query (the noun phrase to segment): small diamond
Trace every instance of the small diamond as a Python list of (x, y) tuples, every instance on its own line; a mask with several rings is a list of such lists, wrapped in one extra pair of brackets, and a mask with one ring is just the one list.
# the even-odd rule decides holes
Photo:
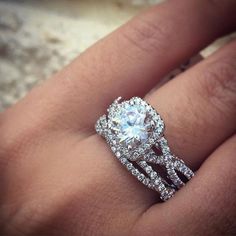
[(158, 179), (157, 179), (154, 181), (155, 185), (159, 185), (160, 184), (160, 180)]
[(157, 173), (154, 171), (152, 171), (150, 175), (151, 179), (155, 179), (157, 177)]
[(153, 139), (151, 139), (149, 140), (150, 144), (154, 144), (155, 142), (155, 140)]
[(139, 176), (137, 177), (139, 181), (141, 181), (146, 177), (142, 174), (139, 174), (141, 175), (137, 175)]
[(163, 192), (166, 188), (165, 188), (164, 184), (162, 184), (158, 186), (158, 190), (159, 192)]
[(137, 169), (133, 169), (132, 172), (133, 175), (135, 176), (139, 173)]
[(162, 127), (158, 127), (157, 129), (157, 133), (160, 134), (162, 133), (163, 128)]
[(162, 153), (165, 154), (165, 155), (170, 153), (170, 148), (168, 147), (163, 147), (162, 149)]
[(138, 149), (139, 153), (144, 153), (144, 149), (142, 147)]
[(180, 172), (184, 173), (188, 171), (188, 168), (185, 166), (181, 166), (180, 168)]
[(134, 100), (131, 99), (130, 104), (133, 105), (134, 105)]
[(168, 170), (169, 175), (171, 175), (175, 176), (176, 174), (175, 170), (173, 169), (171, 169), (167, 167), (167, 172)]
[(153, 189), (155, 188), (155, 185), (151, 182), (148, 184), (148, 188)]
[(151, 173), (152, 169), (152, 167), (151, 166), (147, 166), (145, 169), (145, 170), (147, 174)]
[(133, 157), (136, 158), (139, 156), (139, 153), (135, 152), (134, 151)]
[(117, 152), (116, 155), (118, 158), (121, 157), (121, 153), (119, 152)]
[(127, 163), (127, 169), (130, 170), (134, 167), (133, 166), (130, 162), (128, 165)]
[(144, 161), (140, 161), (139, 164), (142, 168), (146, 167), (147, 165), (148, 164)]
[(145, 178), (142, 182), (143, 184), (147, 186), (149, 184), (150, 180), (147, 178)]

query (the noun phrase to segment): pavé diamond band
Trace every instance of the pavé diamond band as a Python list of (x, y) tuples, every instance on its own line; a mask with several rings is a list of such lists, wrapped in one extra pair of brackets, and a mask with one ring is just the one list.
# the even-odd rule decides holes
[(126, 101), (121, 101), (121, 98), (116, 99), (110, 106), (108, 110), (108, 114), (100, 117), (95, 126), (97, 133), (105, 138), (107, 142), (110, 146), (112, 151), (120, 162), (126, 167), (128, 171), (147, 187), (156, 191), (160, 194), (160, 198), (165, 201), (172, 197), (177, 190), (184, 186), (186, 181), (192, 178), (194, 175), (193, 171), (185, 165), (186, 164), (172, 153), (164, 136), (164, 123), (159, 114), (145, 101), (138, 97), (134, 97)]

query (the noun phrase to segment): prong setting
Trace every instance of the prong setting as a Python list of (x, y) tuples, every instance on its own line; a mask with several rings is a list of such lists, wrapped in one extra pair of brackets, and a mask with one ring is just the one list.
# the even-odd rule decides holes
[[(112, 132), (105, 132), (107, 141), (110, 143), (110, 140), (116, 140), (117, 142), (116, 148), (121, 152), (125, 152), (128, 153), (128, 159), (132, 161), (138, 160), (142, 156), (149, 150), (162, 135), (164, 131), (164, 123), (159, 114), (147, 103), (140, 98), (134, 97), (127, 101), (121, 102), (120, 98), (116, 99), (108, 109), (107, 122), (107, 127)], [(123, 116), (124, 112), (128, 116)]]

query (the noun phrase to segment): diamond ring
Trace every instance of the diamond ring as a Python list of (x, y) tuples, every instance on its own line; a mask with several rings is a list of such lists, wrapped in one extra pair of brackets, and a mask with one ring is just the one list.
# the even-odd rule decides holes
[(172, 197), (177, 190), (184, 186), (186, 181), (191, 179), (194, 175), (193, 171), (180, 159), (172, 153), (164, 136), (164, 122), (154, 108), (145, 101), (138, 97), (134, 97), (126, 101), (122, 101), (121, 96), (112, 103), (108, 109), (108, 114), (100, 117), (95, 125), (96, 131), (98, 134), (105, 138), (111, 149), (117, 158), (127, 169), (134, 176), (142, 183), (149, 188), (156, 191), (160, 194), (160, 198), (165, 201)]

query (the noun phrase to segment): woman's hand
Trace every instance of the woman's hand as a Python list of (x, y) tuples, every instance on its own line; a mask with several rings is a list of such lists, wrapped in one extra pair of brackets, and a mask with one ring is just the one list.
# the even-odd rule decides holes
[(117, 96), (127, 98), (146, 95), (158, 82), (162, 77), (217, 38), (233, 31), (236, 27), (236, 0), (172, 0), (146, 11), (88, 50), (67, 67), (45, 83), (37, 87), (24, 99), (0, 116), (0, 182), (1, 190), (0, 213), (1, 235), (7, 236), (30, 235), (52, 236), (69, 235), (127, 236), (134, 235), (236, 235), (236, 135), (236, 42), (231, 43), (151, 94), (147, 95), (145, 99), (155, 107), (165, 120), (166, 126), (166, 135), (174, 152), (195, 170), (199, 169), (193, 179), (171, 199), (165, 203), (158, 203), (158, 197), (156, 193), (145, 188), (128, 173), (113, 156), (104, 140), (95, 133), (94, 126), (97, 119)]

